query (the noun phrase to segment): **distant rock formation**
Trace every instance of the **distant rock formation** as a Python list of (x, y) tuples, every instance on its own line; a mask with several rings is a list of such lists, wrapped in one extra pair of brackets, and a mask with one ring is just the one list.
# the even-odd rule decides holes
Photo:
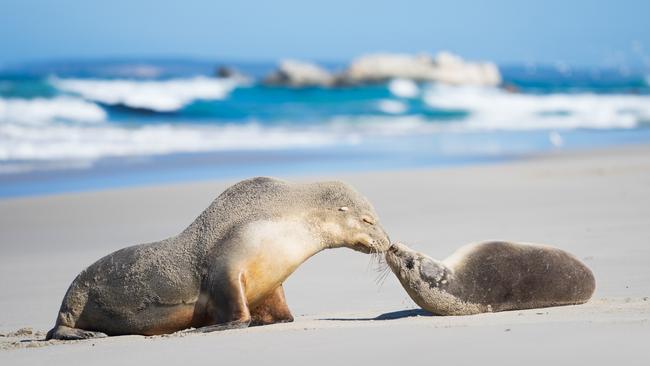
[(455, 85), (470, 85), (495, 86), (501, 84), (501, 76), (497, 66), (488, 62), (467, 62), (457, 56), (447, 52), (440, 52), (434, 58), (429, 55), (383, 54), (366, 55), (356, 59), (350, 65), (338, 78), (338, 82), (344, 84), (361, 84), (381, 82), (396, 78), (405, 79), (421, 82), (436, 82)]
[(214, 76), (221, 79), (228, 79), (236, 82), (240, 84), (249, 84), (252, 80), (250, 77), (242, 73), (236, 69), (231, 67), (222, 65), (217, 68), (215, 72)]
[(214, 75), (220, 78), (227, 78), (235, 76), (239, 76), (240, 74), (238, 71), (233, 68), (226, 66), (219, 66), (216, 70)]
[(279, 64), (278, 68), (266, 77), (263, 81), (264, 84), (269, 85), (296, 87), (329, 86), (334, 84), (334, 76), (318, 65), (306, 62), (293, 60), (284, 60)]
[(436, 82), (445, 84), (458, 85), (497, 86), (502, 80), (498, 67), (492, 62), (470, 62), (448, 52), (440, 52), (434, 57), (427, 54), (414, 55), (404, 54), (375, 54), (362, 56), (354, 60), (342, 73), (332, 74), (315, 64), (306, 62), (291, 60), (286, 60), (280, 63), (277, 69), (264, 79), (264, 84), (295, 87), (328, 86), (350, 86), (386, 82), (393, 79), (410, 80), (417, 82)]

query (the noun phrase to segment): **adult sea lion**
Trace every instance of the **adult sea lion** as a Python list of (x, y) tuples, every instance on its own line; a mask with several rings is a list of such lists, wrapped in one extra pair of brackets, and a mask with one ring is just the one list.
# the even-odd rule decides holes
[(127, 247), (100, 259), (79, 274), (70, 286), (63, 300), (53, 329), (48, 332), (46, 339), (77, 339), (130, 334), (155, 335), (173, 332), (193, 327), (201, 331), (211, 331), (294, 320), (285, 301), (282, 283), (305, 260), (324, 249), (346, 247), (366, 253), (385, 252), (390, 243), (370, 202), (348, 185), (338, 182), (324, 182), (309, 184), (295, 184), (271, 178), (254, 178), (237, 183), (226, 190), (186, 229), (179, 235), (157, 242)]
[(587, 302), (593, 294), (595, 287), (594, 276), (589, 268), (572, 255), (562, 250), (548, 246), (495, 241), (468, 245), (460, 249), (443, 261), (438, 261), (398, 243), (391, 245), (385, 256), (390, 268), (414, 302), (425, 310), (438, 315), (466, 315), (479, 313), (578, 304)]

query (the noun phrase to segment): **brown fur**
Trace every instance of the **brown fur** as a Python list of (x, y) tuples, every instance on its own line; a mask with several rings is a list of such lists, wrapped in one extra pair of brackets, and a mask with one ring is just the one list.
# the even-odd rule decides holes
[(236, 184), (224, 191), (188, 228), (178, 235), (161, 241), (124, 248), (102, 258), (80, 273), (70, 286), (62, 302), (54, 327), (46, 338), (77, 339), (108, 335), (169, 333), (192, 327), (208, 331), (245, 327), (251, 323), (264, 324), (293, 319), (284, 299), (282, 283), (305, 260), (324, 249), (346, 247), (366, 253), (384, 251), (389, 247), (389, 241), (371, 204), (350, 186), (339, 182), (321, 182), (309, 184), (295, 184), (271, 178), (253, 178)]
[(571, 254), (559, 249), (547, 246), (504, 242), (485, 242), (464, 247), (445, 260), (441, 262), (414, 251), (402, 244), (393, 244), (385, 256), (390, 267), (413, 300), (424, 309), (438, 315), (463, 315), (479, 313), (578, 304), (586, 302), (590, 299), (595, 289), (595, 279), (590, 269)]

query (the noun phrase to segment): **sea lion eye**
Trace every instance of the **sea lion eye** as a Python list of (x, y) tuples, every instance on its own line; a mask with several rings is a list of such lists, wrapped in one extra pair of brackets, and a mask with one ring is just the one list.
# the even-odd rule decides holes
[(373, 225), (375, 224), (373, 220), (370, 218), (366, 216), (364, 216), (363, 218), (362, 216), (362, 221), (368, 224)]
[(349, 209), (348, 207), (344, 206), (341, 207), (340, 206), (338, 210), (344, 212), (348, 211)]

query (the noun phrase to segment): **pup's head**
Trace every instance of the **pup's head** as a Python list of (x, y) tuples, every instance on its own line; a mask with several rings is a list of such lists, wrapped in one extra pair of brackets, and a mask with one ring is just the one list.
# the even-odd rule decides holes
[(427, 283), (431, 287), (438, 287), (447, 283), (449, 274), (447, 268), (439, 262), (400, 243), (393, 243), (386, 252), (385, 257), (388, 264), (392, 271), (398, 278), (404, 287), (409, 287), (421, 283)]

